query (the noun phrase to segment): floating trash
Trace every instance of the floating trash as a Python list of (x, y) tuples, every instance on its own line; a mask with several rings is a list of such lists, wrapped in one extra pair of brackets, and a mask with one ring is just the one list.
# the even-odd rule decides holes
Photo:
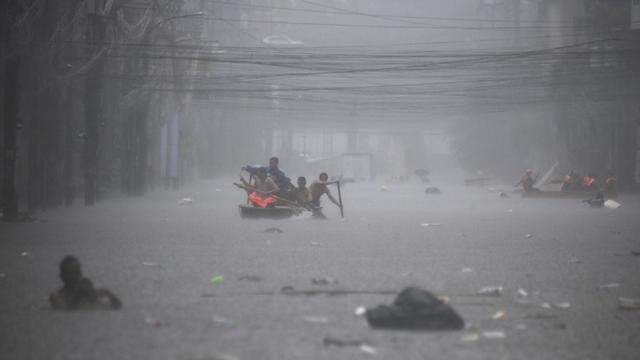
[(311, 246), (319, 247), (323, 245), (322, 244), (318, 242), (311, 242)]
[(487, 339), (502, 339), (506, 338), (506, 334), (504, 331), (498, 330), (494, 330), (490, 331), (484, 331), (482, 332), (482, 336)]
[(531, 234), (526, 234), (525, 237), (526, 238), (528, 239), (533, 237), (533, 235)]
[(471, 273), (475, 271), (471, 268), (464, 268), (460, 271), (463, 273)]
[(223, 275), (216, 275), (211, 278), (211, 283), (216, 284), (220, 284), (224, 283), (225, 279)]
[(517, 291), (517, 294), (522, 297), (526, 297), (528, 296), (528, 292), (525, 290), (521, 288), (520, 287)]
[(323, 316), (307, 316), (303, 318), (304, 321), (312, 323), (322, 324), (326, 324), (330, 321), (329, 320), (327, 317)]
[(620, 284), (618, 283), (608, 283), (610, 284), (600, 285), (598, 288), (601, 290), (606, 290), (610, 289), (619, 288), (620, 286)]
[(620, 207), (621, 205), (621, 204), (613, 200), (609, 200), (611, 199), (604, 201), (604, 206), (611, 209), (616, 209)]
[(527, 326), (524, 324), (518, 324), (514, 327), (518, 330), (522, 331), (527, 330)]
[(501, 296), (503, 291), (503, 287), (501, 286), (487, 286), (482, 288), (476, 292), (476, 295), (485, 296)]
[(367, 310), (365, 306), (359, 306), (355, 309), (354, 314), (358, 317), (362, 317), (366, 315)]
[(180, 205), (189, 205), (193, 204), (194, 200), (191, 198), (184, 198), (178, 201), (179, 206)]
[(460, 341), (465, 342), (475, 342), (479, 341), (480, 337), (481, 336), (477, 333), (470, 333), (472, 334), (467, 334), (461, 337), (460, 340)]
[(148, 267), (158, 267), (159, 265), (158, 263), (154, 262), (143, 262), (142, 265)]
[(282, 234), (284, 231), (279, 228), (275, 227), (271, 227), (264, 230), (265, 233), (278, 234)]
[(567, 309), (571, 307), (571, 304), (567, 302), (561, 302), (559, 303), (555, 303), (554, 302), (553, 307), (561, 309)]
[(503, 311), (498, 311), (492, 315), (492, 319), (497, 320), (502, 320), (506, 319), (506, 313)]
[(547, 309), (551, 309), (552, 307), (550, 306), (552, 305), (546, 302), (543, 302), (541, 305), (542, 308)]
[(425, 290), (414, 287), (410, 287), (405, 289), (397, 296), (392, 305), (381, 305), (367, 310), (366, 315), (369, 325), (374, 328), (402, 330), (422, 330), (426, 331), (441, 330), (460, 330), (464, 328), (464, 321), (460, 315), (450, 306), (444, 303), (433, 294)]
[(442, 226), (442, 224), (440, 223), (423, 223), (422, 222), (421, 227), (427, 227)]
[(322, 286), (337, 284), (338, 284), (338, 280), (334, 278), (330, 277), (319, 277), (317, 278), (313, 278), (312, 277), (311, 282), (313, 285)]
[(163, 326), (163, 323), (159, 320), (149, 316), (148, 316), (146, 317), (145, 318), (145, 323), (154, 327), (159, 327)]
[(19, 255), (22, 257), (27, 257), (32, 255), (28, 252), (23, 252)]
[(576, 257), (571, 257), (569, 261), (571, 262), (569, 263), (579, 264), (583, 262), (583, 261), (579, 259)]
[(255, 283), (263, 281), (263, 278), (259, 276), (255, 275), (246, 275), (236, 278), (240, 281), (255, 282)]
[(213, 322), (224, 325), (231, 325), (233, 324), (232, 320), (216, 315), (213, 315), (211, 319), (212, 319)]
[(620, 297), (618, 300), (618, 305), (619, 309), (624, 310), (640, 310), (640, 298), (634, 298)]
[(362, 343), (359, 348), (362, 352), (368, 355), (377, 355), (378, 351), (373, 347), (369, 345), (363, 344)]

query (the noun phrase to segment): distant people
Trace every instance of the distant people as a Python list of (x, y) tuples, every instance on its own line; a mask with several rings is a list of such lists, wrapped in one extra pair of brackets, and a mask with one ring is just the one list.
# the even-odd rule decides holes
[(81, 265), (78, 259), (72, 256), (66, 256), (61, 262), (59, 266), (60, 272), (59, 276), (63, 283), (62, 288), (50, 294), (49, 299), (50, 304), (54, 309), (65, 310), (88, 309), (119, 309), (122, 305), (121, 301), (112, 293), (108, 290), (104, 289), (95, 289), (91, 280), (83, 277)]
[(593, 174), (589, 173), (584, 177), (583, 178), (582, 183), (582, 187), (584, 191), (590, 192), (596, 190), (597, 188), (597, 180), (596, 178)]
[(616, 197), (617, 195), (617, 189), (616, 185), (617, 181), (612, 171), (609, 171), (603, 187), (603, 191), (605, 192), (608, 197)]
[(320, 173), (318, 180), (315, 180), (309, 187), (310, 194), (311, 198), (311, 203), (317, 210), (313, 213), (317, 217), (323, 218), (324, 216), (321, 211), (321, 206), (320, 199), (325, 193), (330, 200), (330, 201), (340, 208), (342, 208), (340, 204), (332, 195), (329, 189), (328, 190), (328, 185), (338, 182), (337, 181), (329, 182), (327, 173)]
[(539, 190), (534, 187), (535, 181), (533, 178), (533, 172), (531, 169), (527, 169), (529, 170), (526, 170), (525, 174), (522, 178), (515, 186), (517, 187), (520, 185), (522, 185), (524, 192), (527, 193), (538, 191)]
[(567, 192), (571, 192), (578, 191), (582, 189), (582, 180), (580, 174), (572, 170), (564, 177), (562, 186), (560, 191)]
[(308, 204), (311, 200), (310, 190), (306, 187), (307, 182), (305, 177), (301, 176), (297, 178), (297, 186), (295, 190), (295, 202), (303, 206)]
[(239, 177), (242, 184), (234, 183), (237, 187), (244, 189), (247, 193), (249, 201), (255, 206), (264, 208), (274, 206), (277, 200), (273, 195), (280, 190), (277, 184), (272, 178), (267, 176), (266, 168), (260, 167), (256, 169), (253, 183), (248, 183), (243, 177)]
[(269, 161), (269, 167), (253, 166), (248, 165), (242, 168), (254, 176), (258, 169), (265, 169), (267, 176), (271, 177), (275, 182), (278, 186), (279, 190), (277, 195), (284, 197), (289, 197), (289, 194), (293, 187), (291, 181), (281, 169), (279, 169), (279, 161), (278, 157), (271, 157)]

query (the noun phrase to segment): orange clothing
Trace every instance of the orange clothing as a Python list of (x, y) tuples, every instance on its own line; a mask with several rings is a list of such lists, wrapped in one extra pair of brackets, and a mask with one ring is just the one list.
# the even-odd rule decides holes
[(250, 194), (248, 198), (255, 204), (263, 208), (265, 208), (270, 205), (276, 203), (277, 201), (274, 197), (270, 195), (264, 198), (259, 195), (255, 192), (254, 192)]

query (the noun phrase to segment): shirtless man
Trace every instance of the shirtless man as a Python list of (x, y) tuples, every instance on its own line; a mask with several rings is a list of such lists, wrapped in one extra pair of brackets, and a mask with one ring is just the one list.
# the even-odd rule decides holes
[(328, 181), (328, 175), (325, 173), (321, 173), (319, 176), (319, 180), (314, 181), (310, 187), (309, 185), (309, 190), (311, 197), (311, 204), (317, 209), (314, 214), (318, 217), (324, 217), (321, 211), (320, 203), (320, 199), (323, 194), (326, 194), (330, 201), (340, 208), (342, 207), (339, 202), (333, 197), (328, 188), (328, 185), (338, 182), (337, 181), (331, 182)]
[(266, 168), (258, 168), (256, 171), (253, 184), (249, 184), (243, 177), (240, 177), (242, 184), (234, 183), (234, 185), (245, 190), (246, 191), (250, 201), (256, 206), (265, 207), (272, 205), (274, 205), (278, 200), (271, 195), (278, 192), (279, 188), (272, 178), (267, 176)]
[(300, 176), (297, 180), (297, 186), (295, 189), (296, 201), (298, 204), (305, 205), (309, 203), (311, 199), (310, 191), (309, 190), (306, 185), (306, 178), (302, 176)]
[(83, 277), (82, 272), (81, 265), (77, 258), (71, 256), (67, 256), (60, 262), (60, 278), (63, 283), (63, 287), (49, 295), (49, 302), (54, 309), (66, 310), (85, 309), (119, 309), (122, 305), (121, 301), (113, 294), (109, 290), (103, 289), (95, 289), (91, 280)]

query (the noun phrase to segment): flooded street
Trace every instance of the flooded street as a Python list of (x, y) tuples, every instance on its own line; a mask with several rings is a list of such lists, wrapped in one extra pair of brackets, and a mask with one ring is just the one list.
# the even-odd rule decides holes
[[(227, 181), (201, 182), (177, 192), (156, 191), (143, 199), (109, 199), (92, 208), (61, 209), (41, 214), (34, 223), (0, 223), (0, 308), (0, 351), (3, 359), (239, 359), (358, 359), (364, 356), (385, 359), (553, 359), (637, 359), (640, 336), (639, 312), (618, 310), (618, 297), (640, 297), (640, 258), (631, 252), (640, 250), (639, 198), (636, 194), (620, 197), (620, 209), (592, 209), (576, 199), (522, 199), (518, 193), (504, 199), (485, 187), (463, 187), (459, 179), (433, 179), (443, 195), (426, 195), (418, 181), (398, 184), (366, 183), (347, 184), (342, 188), (346, 218), (340, 219), (339, 209), (325, 200), (326, 221), (302, 217), (283, 220), (241, 220), (237, 207), (244, 195)], [(412, 284), (445, 296), (467, 323), (464, 331), (418, 333), (369, 329), (366, 320), (353, 314), (358, 306), (372, 307), (393, 301), (394, 293)], [(68, 253), (80, 258), (86, 275), (118, 294), (125, 305), (119, 312), (53, 312), (45, 297), (59, 285), (57, 263)], [(327, 337), (362, 342), (371, 348), (324, 346)], [(484, 286), (503, 286), (502, 296), (486, 297), (474, 294)], [(322, 286), (311, 283), (313, 278), (332, 278), (338, 282)], [(346, 290), (332, 295), (306, 293), (302, 290)], [(190, 204), (178, 205), (185, 196), (194, 199)], [(289, 285), (295, 292), (280, 292)]]

